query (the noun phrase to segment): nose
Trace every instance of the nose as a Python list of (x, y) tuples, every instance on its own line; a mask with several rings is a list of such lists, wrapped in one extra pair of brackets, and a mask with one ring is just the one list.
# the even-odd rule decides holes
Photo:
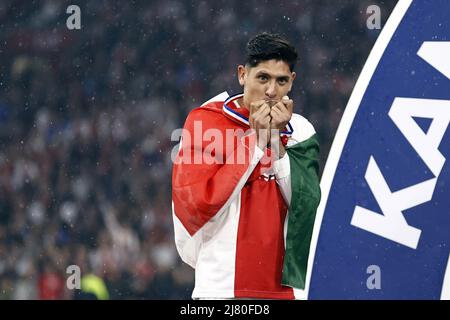
[(276, 83), (275, 81), (271, 81), (270, 83), (269, 81), (268, 88), (267, 86), (265, 94), (268, 98), (272, 99), (276, 97)]

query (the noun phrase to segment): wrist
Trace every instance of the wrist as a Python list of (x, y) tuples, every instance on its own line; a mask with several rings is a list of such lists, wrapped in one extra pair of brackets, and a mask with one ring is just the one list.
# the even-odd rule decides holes
[(276, 159), (280, 159), (281, 158), (285, 155), (286, 151), (284, 146), (279, 135), (277, 135), (271, 137), (270, 144), (272, 152), (274, 152)]
[(258, 148), (264, 151), (267, 146), (267, 143), (263, 141), (261, 140), (263, 139), (259, 140), (258, 140), (257, 144)]

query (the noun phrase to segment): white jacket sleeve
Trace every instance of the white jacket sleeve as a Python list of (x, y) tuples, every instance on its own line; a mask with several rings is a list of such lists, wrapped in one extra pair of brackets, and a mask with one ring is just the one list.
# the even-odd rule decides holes
[(277, 184), (279, 185), (280, 189), (285, 201), (288, 206), (290, 205), (291, 197), (291, 185), (290, 166), (289, 157), (287, 151), (284, 156), (280, 159), (276, 160), (273, 164), (273, 168), (275, 175)]

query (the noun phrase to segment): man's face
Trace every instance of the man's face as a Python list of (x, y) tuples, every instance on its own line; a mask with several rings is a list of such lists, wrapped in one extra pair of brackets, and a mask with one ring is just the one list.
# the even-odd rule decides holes
[(253, 102), (260, 100), (281, 100), (283, 96), (286, 96), (291, 89), (293, 81), (296, 75), (295, 72), (291, 72), (288, 64), (284, 61), (272, 59), (272, 60), (263, 61), (254, 67), (239, 65), (238, 68), (238, 74), (239, 82), (244, 88), (244, 104), (247, 108)]

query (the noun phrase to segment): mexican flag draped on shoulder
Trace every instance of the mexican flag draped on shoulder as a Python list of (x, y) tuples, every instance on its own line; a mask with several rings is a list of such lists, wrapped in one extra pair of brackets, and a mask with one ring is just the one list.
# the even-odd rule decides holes
[(304, 117), (294, 113), (291, 120), (281, 134), (287, 152), (282, 158), (274, 161), (271, 149), (260, 150), (256, 143), (256, 133), (249, 128), (249, 111), (238, 103), (239, 95), (230, 97), (224, 93), (190, 112), (184, 126), (177, 156), (174, 164), (172, 181), (173, 215), (176, 246), (182, 260), (194, 268), (196, 277), (193, 298), (244, 298), (295, 299), (293, 288), (304, 289), (309, 249), (316, 210), (320, 200), (318, 157), (319, 146), (314, 128)]

